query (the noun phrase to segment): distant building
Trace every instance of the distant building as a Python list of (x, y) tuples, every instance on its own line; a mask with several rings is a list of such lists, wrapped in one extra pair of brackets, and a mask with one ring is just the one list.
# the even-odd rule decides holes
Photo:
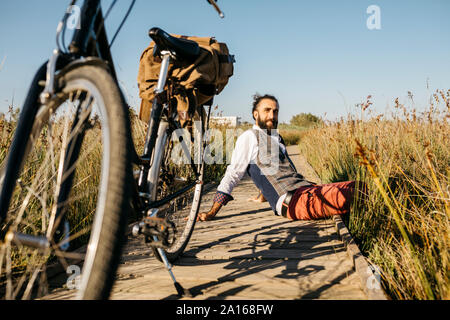
[(210, 124), (222, 125), (232, 127), (237, 127), (241, 122), (241, 117), (233, 116), (219, 116), (217, 117), (211, 117), (210, 122), (212, 123)]

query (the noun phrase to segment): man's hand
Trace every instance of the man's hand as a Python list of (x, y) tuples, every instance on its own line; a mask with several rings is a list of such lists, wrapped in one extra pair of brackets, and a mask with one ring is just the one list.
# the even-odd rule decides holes
[(213, 219), (215, 215), (215, 214), (209, 211), (207, 212), (203, 212), (198, 214), (197, 221), (208, 221)]
[(208, 221), (213, 219), (222, 206), (220, 203), (214, 202), (212, 208), (207, 212), (203, 212), (198, 214), (197, 219), (197, 221)]
[(259, 193), (255, 198), (250, 198), (246, 200), (249, 201), (255, 202), (259, 203), (262, 203), (267, 201), (263, 195), (261, 194), (263, 193)]

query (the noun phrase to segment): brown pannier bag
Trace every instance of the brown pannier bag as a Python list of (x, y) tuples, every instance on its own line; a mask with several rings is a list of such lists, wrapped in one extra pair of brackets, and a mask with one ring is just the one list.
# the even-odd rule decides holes
[[(226, 44), (218, 42), (214, 37), (181, 36), (172, 34), (172, 36), (186, 39), (194, 41), (198, 43), (201, 52), (198, 58), (194, 62), (188, 63), (181, 61), (171, 61), (168, 72), (168, 76), (171, 80), (166, 82), (166, 90), (169, 82), (173, 84), (172, 90), (170, 90), (168, 99), (176, 103), (177, 109), (181, 122), (192, 114), (196, 106), (202, 106), (222, 91), (227, 84), (229, 79), (233, 74), (233, 70), (234, 56), (230, 55)], [(142, 121), (148, 122), (150, 115), (153, 100), (161, 66), (161, 58), (157, 55), (153, 55), (155, 44), (153, 40), (141, 55), (138, 76), (139, 95), (141, 99), (141, 103), (139, 117)]]

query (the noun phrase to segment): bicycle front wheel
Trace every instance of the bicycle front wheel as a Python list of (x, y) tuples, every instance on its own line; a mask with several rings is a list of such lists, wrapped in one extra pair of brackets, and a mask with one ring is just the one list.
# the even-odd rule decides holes
[(5, 220), (0, 227), (4, 237), (0, 252), (0, 293), (7, 299), (26, 299), (43, 297), (56, 287), (64, 286), (77, 292), (76, 297), (80, 299), (108, 299), (119, 261), (129, 207), (129, 195), (127, 185), (131, 178), (131, 165), (128, 116), (119, 89), (110, 74), (102, 68), (94, 66), (82, 66), (66, 73), (58, 78), (59, 89), (55, 97), (46, 105), (36, 105), (39, 110), (34, 120), (30, 135), (13, 137), (28, 146), (23, 157), (11, 153), (8, 157), (7, 171), (15, 163), (20, 169), (16, 177), (3, 180), (3, 188), (7, 187), (13, 190), (7, 200), (9, 204)]

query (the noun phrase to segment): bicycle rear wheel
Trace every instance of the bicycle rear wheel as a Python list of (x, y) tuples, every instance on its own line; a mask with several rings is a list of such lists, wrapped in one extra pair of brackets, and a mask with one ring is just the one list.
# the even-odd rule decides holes
[[(159, 128), (158, 138), (155, 145), (154, 160), (149, 176), (149, 185), (152, 201), (160, 201), (172, 195), (185, 188), (189, 190), (176, 197), (167, 204), (160, 208), (157, 217), (163, 218), (172, 223), (174, 228), (169, 236), (170, 240), (170, 246), (164, 250), (169, 262), (175, 261), (185, 250), (194, 229), (200, 205), (203, 186), (203, 173), (204, 169), (203, 154), (203, 134), (205, 130), (205, 117), (202, 108), (197, 110), (191, 120), (191, 124), (182, 129), (171, 128), (167, 122), (162, 121)], [(154, 256), (161, 262), (161, 258), (157, 250), (153, 248)]]
[[(0, 294), (8, 299), (26, 299), (43, 297), (56, 287), (62, 285), (75, 290), (78, 299), (103, 299), (108, 298), (114, 279), (119, 260), (127, 218), (129, 196), (127, 185), (131, 177), (130, 145), (128, 136), (129, 122), (120, 92), (110, 74), (102, 68), (93, 66), (81, 66), (59, 77), (58, 82), (60, 86), (55, 98), (46, 105), (36, 105), (39, 110), (34, 120), (31, 135), (17, 136), (13, 138), (27, 145), (25, 155), (21, 157), (12, 152), (8, 157), (7, 171), (11, 163), (16, 163), (20, 169), (16, 177), (3, 179), (2, 200), (9, 203), (5, 221), (1, 221), (1, 233), (5, 234), (0, 251)], [(9, 188), (13, 191), (9, 196), (4, 196), (3, 191)], [(69, 275), (61, 275), (61, 271), (66, 271)]]

